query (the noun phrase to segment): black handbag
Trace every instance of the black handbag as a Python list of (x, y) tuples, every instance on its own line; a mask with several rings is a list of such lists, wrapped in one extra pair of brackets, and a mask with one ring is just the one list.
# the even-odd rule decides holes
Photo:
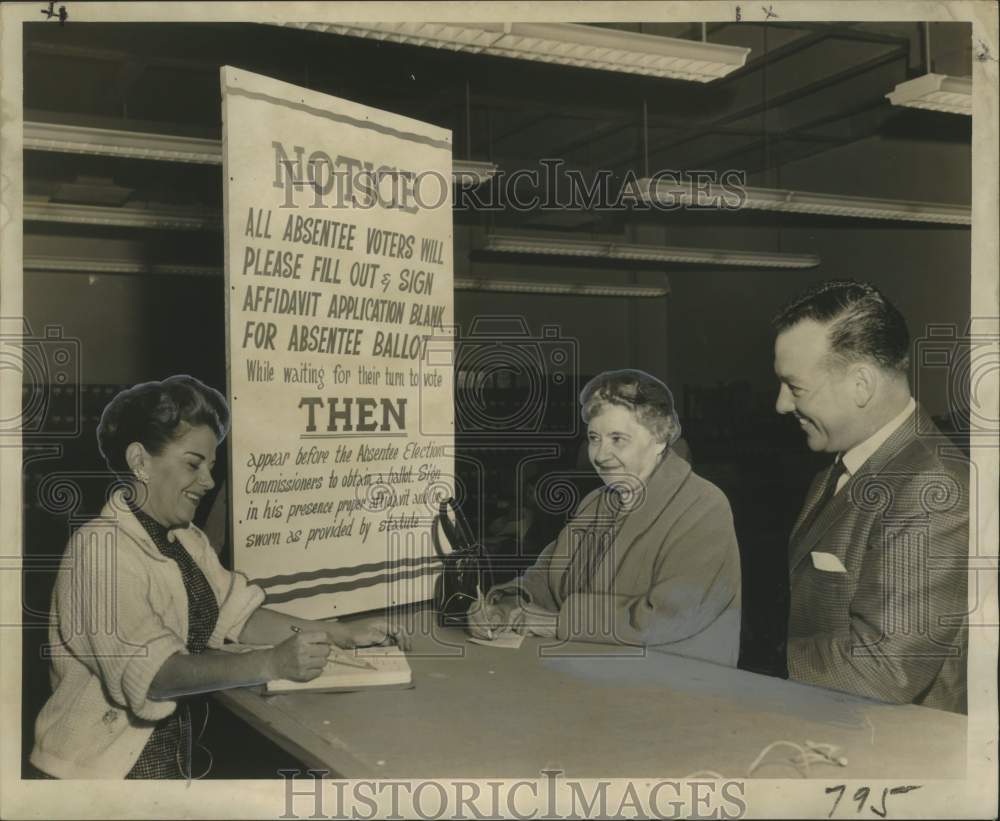
[(492, 572), (488, 555), (483, 547), (475, 538), (467, 521), (452, 497), (440, 503), (432, 528), (432, 538), (435, 549), (442, 564), (442, 571), (435, 588), (434, 604), (441, 626), (467, 626), (469, 608), (492, 587)]

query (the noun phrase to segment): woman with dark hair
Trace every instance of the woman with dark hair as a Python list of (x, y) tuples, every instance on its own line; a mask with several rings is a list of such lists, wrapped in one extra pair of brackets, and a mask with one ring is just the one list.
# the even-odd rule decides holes
[(585, 497), (557, 538), (542, 551), (534, 566), (518, 579), (493, 588), (470, 613), (470, 633), (481, 638), (492, 638), (498, 631), (509, 630), (569, 640), (652, 646), (733, 666), (738, 659), (740, 624), (740, 562), (730, 505), (720, 489), (693, 473), (689, 463), (671, 452), (671, 445), (680, 437), (681, 429), (669, 388), (656, 378), (639, 370), (617, 370), (599, 374), (581, 391), (582, 418), (588, 427), (588, 458), (605, 484)]
[[(388, 629), (381, 619), (354, 626), (293, 618), (260, 606), (265, 594), (241, 574), (224, 569), (207, 537), (192, 522), (201, 499), (215, 486), (211, 475), (217, 447), (229, 429), (229, 410), (221, 394), (191, 376), (173, 376), (163, 381), (140, 384), (117, 395), (105, 409), (98, 428), (99, 447), (108, 465), (120, 478), (101, 514), (73, 534), (55, 582), (51, 636), (53, 693), (38, 716), (31, 762), (42, 778), (191, 778), (192, 698), (194, 694), (282, 678), (305, 681), (320, 675), (333, 645), (345, 648), (385, 641)], [(220, 649), (228, 641), (270, 647), (237, 654)]]

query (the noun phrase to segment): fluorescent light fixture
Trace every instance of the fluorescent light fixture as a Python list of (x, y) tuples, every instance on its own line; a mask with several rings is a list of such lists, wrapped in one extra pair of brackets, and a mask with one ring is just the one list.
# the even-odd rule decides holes
[(507, 280), (468, 278), (455, 278), (455, 290), (563, 295), (634, 298), (657, 298), (669, 295), (670, 288), (621, 285), (617, 286), (513, 280)]
[[(24, 258), (24, 270), (41, 273), (68, 273), (116, 275), (156, 275), (210, 277), (222, 278), (224, 270), (220, 267), (167, 263), (154, 263), (125, 259), (68, 257), (45, 255), (29, 255)], [(659, 298), (669, 295), (670, 287), (653, 287), (622, 285), (610, 286), (601, 285), (510, 280), (500, 280), (489, 278), (454, 278), (454, 290), (470, 291), (631, 298)]]
[(222, 277), (223, 269), (219, 267), (168, 263), (148, 263), (136, 260), (108, 258), (84, 258), (41, 255), (24, 256), (24, 270), (33, 272), (126, 275), (160, 275), (177, 276)]
[(495, 163), (464, 160), (453, 160), (453, 166), (452, 170), (453, 184), (475, 187), (493, 178), (499, 169)]
[[(47, 151), (198, 164), (222, 165), (221, 140), (186, 137), (49, 123), (25, 122), (23, 128), (23, 146), (25, 150)], [(476, 186), (492, 178), (497, 173), (497, 165), (488, 162), (453, 160), (453, 182)]]
[(515, 235), (494, 234), (487, 237), (485, 248), (490, 251), (527, 254), (541, 254), (576, 257), (601, 258), (630, 261), (687, 263), (722, 266), (777, 268), (812, 268), (820, 265), (820, 258), (814, 255), (647, 245)]
[(217, 210), (190, 208), (137, 207), (133, 206), (114, 207), (52, 203), (38, 198), (26, 197), (24, 201), (23, 220), (30, 221), (113, 226), (131, 228), (175, 230), (219, 230), (221, 226), (221, 213)]
[(49, 151), (202, 164), (222, 164), (221, 140), (208, 139), (50, 123), (24, 122), (23, 127), (23, 146), (25, 150)]
[(677, 207), (694, 205), (700, 208), (726, 210), (759, 210), (859, 218), (962, 225), (971, 225), (971, 206), (837, 195), (757, 187), (725, 188), (716, 185), (696, 186), (692, 183), (644, 178), (638, 181), (639, 198), (666, 210)]
[(959, 77), (930, 73), (920, 77), (898, 84), (893, 91), (885, 95), (893, 105), (933, 110), (942, 112), (972, 116), (972, 77)]
[(406, 44), (656, 77), (707, 82), (723, 77), (744, 65), (751, 49), (747, 48), (645, 34), (572, 23), (444, 23), (422, 22), (344, 22), (340, 23), (286, 23), (290, 26), (339, 34)]

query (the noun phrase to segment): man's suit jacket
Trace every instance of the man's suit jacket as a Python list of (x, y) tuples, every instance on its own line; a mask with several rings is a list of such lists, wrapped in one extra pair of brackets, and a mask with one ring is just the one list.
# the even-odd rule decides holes
[(969, 507), (969, 466), (965, 457), (938, 454), (942, 439), (920, 406), (880, 447), (810, 523), (811, 513), (830, 475), (830, 468), (821, 471), (813, 481), (792, 535), (789, 548), (791, 594), (787, 669), (792, 679), (896, 703), (916, 703), (957, 712), (966, 711), (967, 587)]

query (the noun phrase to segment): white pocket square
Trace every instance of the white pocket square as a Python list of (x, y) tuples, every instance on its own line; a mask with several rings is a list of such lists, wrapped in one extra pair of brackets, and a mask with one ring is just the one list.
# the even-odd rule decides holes
[(814, 567), (819, 570), (828, 572), (841, 573), (846, 573), (847, 571), (843, 564), (838, 557), (830, 553), (818, 551), (812, 551), (811, 555)]

